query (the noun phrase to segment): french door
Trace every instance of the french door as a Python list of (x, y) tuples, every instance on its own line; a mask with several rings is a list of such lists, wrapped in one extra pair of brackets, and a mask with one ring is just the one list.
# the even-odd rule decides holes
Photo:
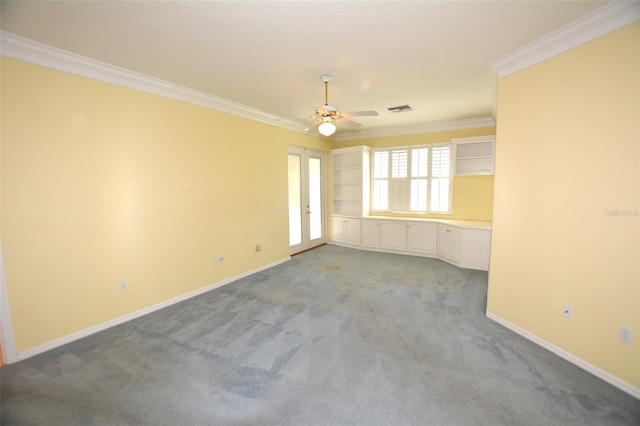
[(326, 223), (325, 188), (326, 184), (325, 161), (325, 153), (307, 148), (293, 146), (289, 146), (288, 161), (288, 190), (289, 212), (289, 232), (290, 254), (294, 254), (317, 246), (326, 243)]

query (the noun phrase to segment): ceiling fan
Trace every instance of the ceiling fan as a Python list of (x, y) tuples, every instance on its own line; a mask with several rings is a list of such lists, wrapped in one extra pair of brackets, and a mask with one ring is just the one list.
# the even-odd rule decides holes
[(320, 134), (327, 136), (331, 136), (336, 130), (336, 123), (356, 128), (362, 126), (361, 124), (348, 119), (347, 117), (366, 116), (376, 116), (379, 114), (375, 111), (365, 111), (339, 112), (336, 106), (328, 105), (328, 84), (333, 78), (329, 75), (322, 75), (321, 78), (325, 86), (325, 104), (322, 106), (314, 106), (315, 112), (312, 117), (316, 120), (308, 127), (304, 130), (307, 132), (317, 128)]

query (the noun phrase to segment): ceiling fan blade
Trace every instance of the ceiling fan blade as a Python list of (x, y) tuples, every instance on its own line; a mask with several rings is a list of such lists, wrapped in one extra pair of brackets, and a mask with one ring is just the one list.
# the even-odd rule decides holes
[(345, 118), (341, 118), (337, 120), (336, 123), (345, 125), (351, 127), (357, 128), (362, 126), (362, 124)]
[(378, 116), (378, 112), (374, 111), (353, 111), (351, 112), (344, 112), (340, 114), (344, 117), (367, 116)]
[(309, 132), (315, 130), (321, 123), (321, 121), (317, 120), (304, 129), (304, 132)]
[(295, 120), (314, 118), (316, 117), (307, 115), (305, 116), (288, 117), (284, 117), (276, 119), (275, 121)]

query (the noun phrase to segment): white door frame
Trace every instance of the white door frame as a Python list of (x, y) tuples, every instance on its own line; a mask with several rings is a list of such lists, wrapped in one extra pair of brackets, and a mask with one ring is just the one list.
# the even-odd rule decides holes
[[(326, 152), (299, 146), (289, 145), (288, 151), (288, 155), (295, 155), (300, 156), (301, 160), (301, 209), (300, 214), (302, 218), (302, 243), (290, 247), (290, 254), (292, 255), (326, 243), (327, 238), (326, 234), (327, 230), (327, 210), (326, 183), (327, 179)], [(321, 217), (321, 237), (310, 241), (309, 234), (309, 224), (307, 207), (309, 198), (308, 181), (309, 170), (308, 169), (308, 162), (309, 158), (319, 158), (321, 170), (321, 202), (322, 206)]]

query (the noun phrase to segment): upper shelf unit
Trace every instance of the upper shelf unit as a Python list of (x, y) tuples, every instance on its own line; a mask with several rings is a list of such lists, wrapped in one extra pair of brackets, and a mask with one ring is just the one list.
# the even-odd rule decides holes
[(469, 175), (490, 175), (494, 174), (494, 158), (495, 136), (481, 136), (479, 137), (474, 137), (453, 139), (455, 158), (454, 174), (458, 176)]
[(361, 216), (368, 213), (369, 197), (369, 160), (370, 150), (368, 147), (361, 146), (351, 148), (337, 149), (332, 151), (332, 191), (333, 215), (357, 216)]

